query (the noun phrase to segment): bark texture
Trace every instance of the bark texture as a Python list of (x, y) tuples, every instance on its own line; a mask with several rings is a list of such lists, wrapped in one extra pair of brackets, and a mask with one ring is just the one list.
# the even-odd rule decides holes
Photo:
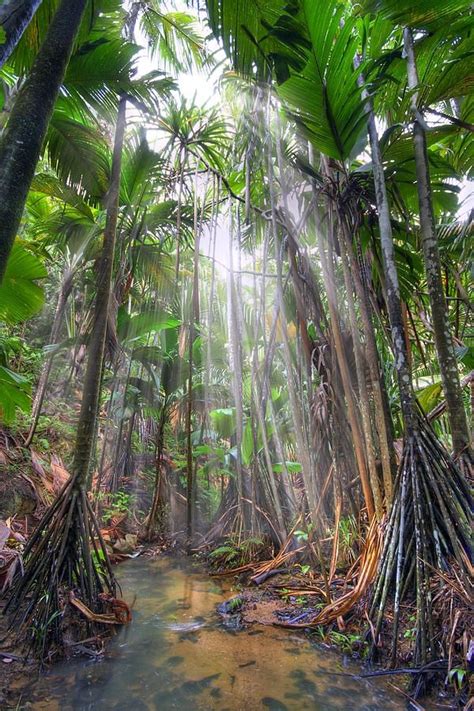
[(115, 137), (110, 188), (108, 194), (107, 212), (96, 297), (94, 307), (94, 320), (88, 348), (88, 359), (84, 381), (81, 408), (77, 430), (77, 434), (73, 465), (73, 473), (77, 487), (87, 488), (92, 450), (95, 437), (96, 424), (105, 347), (115, 248), (119, 203), (120, 180), (123, 142), (126, 120), (126, 98), (122, 96), (119, 106)]
[(0, 28), (5, 34), (3, 43), (0, 42), (0, 68), (4, 65), (14, 50), (33, 17), (42, 0), (4, 0), (0, 8)]
[(407, 60), (408, 87), (411, 91), (411, 108), (413, 116), (413, 134), (420, 223), (424, 263), (430, 304), (435, 342), (450, 424), (454, 454), (459, 456), (470, 452), (470, 436), (463, 402), (457, 363), (449, 322), (447, 306), (442, 281), (441, 265), (432, 198), (426, 135), (424, 125), (418, 105), (418, 94), (416, 90), (419, 83), (412, 32), (410, 28), (404, 28), (404, 43)]
[(36, 58), (30, 73), (24, 85), (18, 94), (0, 144), (0, 282), (3, 277), (9, 254), (19, 227), (25, 203), (57, 96), (72, 52), (74, 41), (78, 31), (87, 0), (63, 0), (56, 13), (50, 26), (44, 42)]

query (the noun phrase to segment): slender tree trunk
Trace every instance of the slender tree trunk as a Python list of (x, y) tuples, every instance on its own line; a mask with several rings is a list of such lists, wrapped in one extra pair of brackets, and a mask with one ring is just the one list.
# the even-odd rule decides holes
[(399, 283), (395, 257), (389, 203), (387, 194), (382, 160), (374, 114), (370, 108), (368, 119), (368, 127), (371, 149), (381, 245), (387, 296), (387, 303), (395, 360), (395, 368), (397, 373), (401, 408), (403, 417), (407, 430), (407, 434), (412, 434), (415, 428), (414, 405), (411, 382), (411, 376), (405, 339)]
[(274, 247), (274, 252), (277, 274), (275, 301), (279, 312), (283, 345), (283, 353), (288, 383), (288, 391), (292, 420), (293, 420), (298, 456), (302, 468), (302, 472), (311, 519), (313, 523), (317, 504), (317, 497), (314, 488), (315, 481), (307, 432), (305, 425), (302, 404), (298, 396), (294, 373), (293, 361), (288, 336), (288, 328), (283, 297), (282, 246), (278, 231), (277, 216), (277, 211), (271, 142), (268, 140), (268, 151), (267, 160), (271, 213), (271, 225)]
[(17, 45), (27, 27), (32, 19), (42, 0), (3, 0), (0, 10), (0, 30), (3, 30), (5, 38), (2, 44), (0, 42), (0, 68), (4, 65)]
[[(32, 420), (27, 438), (25, 442), (25, 448), (30, 446), (36, 430), (41, 412), (44, 399), (54, 358), (54, 353), (47, 357), (42, 369), (38, 383), (37, 389), (32, 408)], [(63, 277), (49, 340), (50, 344), (56, 344), (58, 340), (60, 329), (62, 324), (68, 298), (71, 292), (73, 275), (72, 271), (66, 267)]]
[[(237, 282), (234, 271), (233, 256), (234, 240), (233, 242), (232, 214), (230, 218), (229, 245), (228, 301), (229, 316), (228, 320), (229, 328), (230, 361), (232, 376), (232, 387), (234, 399), (236, 416), (236, 478), (239, 516), (240, 516), (239, 526), (243, 525), (244, 511), (243, 499), (244, 495), (242, 457), (243, 425), (242, 363), (242, 327), (238, 300), (239, 296)], [(236, 231), (240, 238), (239, 229)]]
[(384, 492), (387, 508), (391, 505), (393, 485), (396, 470), (393, 446), (392, 424), (384, 403), (385, 381), (381, 370), (373, 322), (371, 318), (370, 303), (366, 287), (362, 281), (359, 265), (355, 256), (348, 224), (343, 224), (343, 235), (351, 272), (359, 303), (361, 317), (365, 333), (367, 358), (369, 366), (372, 393), (374, 398), (375, 420), (379, 443), (384, 485)]
[(27, 80), (18, 94), (6, 128), (0, 142), (0, 281), (2, 280), (11, 248), (19, 227), (26, 199), (34, 174), (53, 109), (70, 57), (87, 0), (62, 0), (50, 26), (44, 42), (36, 58)]
[(435, 343), (440, 367), (442, 383), (447, 405), (454, 453), (457, 457), (463, 454), (470, 455), (470, 436), (463, 402), (458, 369), (448, 317), (447, 304), (443, 289), (441, 265), (432, 199), (426, 136), (422, 118), (418, 108), (418, 93), (417, 88), (419, 84), (412, 32), (410, 28), (404, 28), (404, 44), (407, 61), (408, 86), (411, 92), (411, 107), (414, 122), (413, 131), (420, 223), (425, 271), (431, 309)]
[(156, 440), (156, 453), (155, 476), (153, 499), (147, 523), (146, 536), (146, 540), (152, 540), (154, 534), (157, 514), (160, 504), (161, 483), (163, 463), (164, 435), (164, 431), (167, 415), (168, 404), (165, 398), (162, 407), (158, 426)]
[(194, 342), (196, 334), (196, 327), (200, 319), (199, 284), (199, 254), (201, 230), (201, 224), (198, 223), (197, 208), (197, 195), (195, 192), (194, 217), (194, 230), (195, 234), (192, 303), (189, 328), (188, 371), (188, 385), (186, 419), (187, 477), (187, 496), (186, 527), (188, 544), (190, 544), (193, 532), (194, 496), (195, 485), (194, 482), (194, 468), (192, 442), (192, 421), (193, 399), (193, 369), (194, 365), (193, 350)]
[(121, 97), (119, 105), (114, 147), (111, 177), (108, 200), (106, 223), (100, 265), (100, 276), (98, 281), (94, 312), (94, 321), (88, 347), (88, 359), (84, 381), (83, 392), (73, 463), (73, 474), (77, 487), (86, 488), (88, 484), (90, 464), (99, 402), (102, 367), (104, 357), (109, 305), (112, 280), (119, 203), (122, 151), (126, 121), (126, 97)]
[(348, 309), (349, 320), (352, 336), (359, 395), (359, 404), (366, 450), (369, 477), (377, 519), (381, 520), (383, 513), (383, 499), (377, 473), (373, 431), (371, 423), (369, 399), (366, 376), (366, 366), (364, 349), (361, 341), (353, 291), (353, 279), (349, 266), (347, 255), (341, 240), (341, 254)]
[[(340, 373), (347, 405), (349, 423), (351, 431), (355, 455), (362, 488), (368, 514), (370, 520), (374, 513), (374, 504), (367, 467), (365, 448), (359, 424), (357, 409), (351, 382), (351, 378), (339, 320), (339, 314), (335, 284), (335, 277), (332, 259), (332, 254), (326, 255), (320, 224), (317, 228), (318, 245), (323, 277), (328, 299), (328, 305), (331, 318), (331, 329)], [(328, 202), (329, 228), (330, 232), (328, 240), (334, 241), (333, 232), (334, 228), (331, 207)]]

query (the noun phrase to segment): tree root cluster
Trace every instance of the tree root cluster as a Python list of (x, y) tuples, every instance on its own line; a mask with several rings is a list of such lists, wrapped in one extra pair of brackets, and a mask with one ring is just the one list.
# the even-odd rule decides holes
[(380, 643), (387, 602), (390, 596), (394, 600), (392, 630), (391, 664), (396, 665), (401, 602), (406, 598), (416, 598), (416, 618), (414, 664), (422, 667), (438, 656), (432, 604), (432, 582), (435, 571), (449, 571), (454, 561), (465, 586), (469, 587), (469, 569), (470, 531), (469, 527), (471, 500), (468, 486), (459, 469), (438, 441), (429, 424), (419, 417), (417, 429), (407, 436), (395, 487), (393, 504), (385, 532), (385, 540), (378, 574), (371, 602), (370, 618), (375, 621), (375, 650)]
[(117, 585), (110, 564), (101, 532), (85, 490), (72, 477), (65, 486), (54, 503), (45, 514), (29, 540), (24, 553), (24, 572), (16, 576), (6, 602), (5, 611), (9, 618), (10, 628), (25, 645), (29, 653), (42, 660), (53, 651), (61, 655), (64, 651), (67, 637), (83, 638), (101, 634), (112, 624), (122, 624), (130, 619), (122, 617), (117, 619), (112, 603), (116, 598)]

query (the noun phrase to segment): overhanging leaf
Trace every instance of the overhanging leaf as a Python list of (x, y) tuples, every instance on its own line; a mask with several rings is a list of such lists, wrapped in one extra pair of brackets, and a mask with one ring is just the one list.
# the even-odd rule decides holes
[(41, 309), (44, 303), (44, 293), (42, 288), (35, 283), (38, 279), (46, 278), (47, 274), (46, 268), (39, 258), (25, 247), (18, 239), (14, 244), (8, 260), (4, 277), (0, 285), (0, 320), (13, 324), (23, 321), (31, 317)]

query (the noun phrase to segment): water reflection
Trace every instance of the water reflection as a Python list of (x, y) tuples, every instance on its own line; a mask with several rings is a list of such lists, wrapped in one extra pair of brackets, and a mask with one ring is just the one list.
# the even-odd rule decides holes
[(161, 558), (152, 561), (138, 560), (123, 565), (118, 573), (126, 598), (136, 596), (133, 624), (122, 630), (108, 648), (106, 657), (100, 661), (75, 661), (57, 666), (25, 692), (22, 700), (29, 699), (31, 708), (40, 711), (149, 711), (178, 709), (182, 711), (239, 711), (258, 710), (287, 711), (320, 710), (389, 711), (405, 708), (404, 703), (394, 698), (377, 682), (334, 675), (341, 662), (338, 655), (315, 648), (306, 640), (276, 628), (253, 628), (231, 634), (224, 628), (215, 612), (216, 605), (231, 593), (195, 569), (191, 561)]

